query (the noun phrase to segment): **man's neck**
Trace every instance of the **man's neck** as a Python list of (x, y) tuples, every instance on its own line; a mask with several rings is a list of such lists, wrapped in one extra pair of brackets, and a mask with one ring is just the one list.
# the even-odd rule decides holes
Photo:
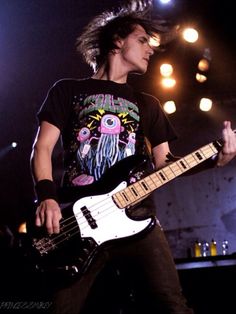
[(128, 74), (127, 71), (122, 70), (122, 67), (120, 66), (115, 62), (110, 62), (109, 64), (105, 64), (101, 66), (98, 70), (92, 77), (92, 78), (102, 80), (106, 80), (113, 81), (117, 83), (123, 84), (127, 82), (127, 78)]

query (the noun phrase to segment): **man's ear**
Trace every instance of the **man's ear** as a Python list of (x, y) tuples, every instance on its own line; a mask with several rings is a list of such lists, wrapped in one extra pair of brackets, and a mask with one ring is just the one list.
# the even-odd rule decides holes
[(113, 40), (114, 45), (119, 49), (122, 48), (124, 40), (119, 36), (118, 35), (114, 35)]

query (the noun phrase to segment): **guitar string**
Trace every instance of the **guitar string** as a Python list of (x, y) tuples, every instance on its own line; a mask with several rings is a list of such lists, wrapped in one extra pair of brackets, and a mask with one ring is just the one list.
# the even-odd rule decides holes
[[(82, 212), (80, 212), (73, 216), (73, 215), (66, 219), (59, 224), (62, 225), (61, 231), (64, 231), (59, 234), (46, 238), (43, 239), (43, 241), (39, 240), (39, 244), (43, 247), (46, 245), (47, 246), (46, 251), (49, 251), (53, 246), (57, 246), (67, 240), (69, 238), (65, 238), (64, 235), (68, 235), (69, 232), (74, 232), (71, 234), (69, 234), (69, 237), (73, 237), (81, 231), (81, 232), (86, 229), (88, 225), (88, 221), (86, 221), (86, 218), (93, 213), (97, 211), (97, 213), (93, 215), (92, 216), (95, 220), (98, 215), (100, 215), (100, 217), (98, 221), (104, 217), (101, 217), (101, 213), (107, 212), (110, 208), (114, 209), (114, 206), (108, 207), (109, 208), (104, 207), (106, 204), (106, 200), (110, 201), (112, 197), (106, 198), (102, 200), (104, 204), (102, 204), (103, 208), (104, 208), (101, 212), (100, 205), (101, 207), (101, 202), (93, 205), (90, 209), (92, 208), (89, 213), (84, 215)], [(70, 225), (70, 229), (65, 231), (62, 230), (69, 227)], [(112, 210), (109, 214), (110, 214), (115, 210)], [(108, 214), (106, 213), (105, 213), (105, 218)], [(76, 223), (75, 227), (73, 224)], [(86, 226), (83, 225), (86, 224)]]
[[(71, 216), (60, 222), (61, 230), (62, 230), (74, 223), (76, 223), (76, 226), (71, 227), (71, 229), (65, 231), (58, 234), (47, 237), (43, 239), (40, 239), (36, 244), (37, 246), (37, 243), (43, 246), (48, 245), (50, 244), (53, 248), (53, 245), (57, 245), (67, 240), (68, 239), (63, 236), (72, 231), (76, 228), (77, 229), (75, 233), (68, 235), (71, 237), (84, 230), (88, 227), (88, 220), (90, 215), (96, 220), (96, 218), (99, 214), (99, 219), (97, 219), (97, 222), (98, 221), (109, 215), (116, 210), (112, 210), (115, 208), (119, 210), (120, 210), (124, 209), (122, 208), (117, 207), (113, 201), (114, 206), (110, 206), (109, 201), (113, 199), (109, 196), (98, 203), (92, 205), (90, 209), (92, 209), (89, 213), (84, 215), (82, 211), (76, 214)], [(108, 199), (108, 202), (109, 206), (107, 209), (105, 206)], [(108, 212), (108, 211), (111, 207), (112, 211)], [(92, 215), (90, 214), (96, 212), (97, 211), (98, 212)], [(139, 195), (139, 199), (143, 198)], [(145, 192), (147, 194), (148, 194), (146, 190)], [(102, 209), (101, 211), (101, 207), (105, 209)], [(136, 200), (133, 201), (137, 201), (137, 198)], [(73, 220), (70, 222), (68, 221)], [(86, 226), (82, 226), (85, 225), (86, 223)], [(143, 191), (143, 186), (142, 189)], [(79, 229), (77, 228), (80, 227)]]
[[(55, 239), (47, 238), (47, 242), (43, 241), (39, 244), (41, 245), (36, 247), (41, 248), (39, 247), (44, 248), (44, 252), (51, 251), (49, 250), (55, 246), (57, 246), (67, 240), (68, 240), (68, 236), (67, 238), (62, 238), (64, 234), (68, 234), (65, 232), (62, 233), (54, 238)], [(71, 232), (70, 237), (72, 237), (79, 233), (80, 231), (78, 227), (78, 224), (77, 224), (72, 227), (71, 225), (69, 230), (70, 234)], [(110, 211), (110, 213), (108, 214), (110, 214), (114, 211)], [(87, 226), (87, 224), (85, 221), (84, 224), (85, 222)], [(73, 221), (72, 223), (74, 223)], [(53, 244), (52, 242), (53, 240)], [(46, 248), (45, 246), (46, 244)], [(107, 217), (107, 214), (106, 215)], [(101, 220), (101, 217), (100, 218)]]
[[(81, 212), (82, 213), (77, 214), (66, 219), (59, 224), (62, 225), (62, 231), (64, 227), (67, 227), (74, 223), (79, 223), (79, 220), (83, 220), (84, 221), (80, 223), (82, 224), (78, 226), (78, 224), (74, 227), (67, 231), (67, 232), (71, 232), (74, 229), (78, 227), (80, 227), (81, 231), (83, 230), (83, 225), (84, 224), (86, 223), (86, 227), (84, 227), (85, 228), (87, 228), (88, 222), (84, 219), (86, 219), (88, 215), (91, 215), (91, 213), (88, 213), (87, 216), (85, 215)], [(48, 238), (48, 242), (50, 242), (51, 244), (52, 239), (55, 243), (57, 239), (58, 240), (57, 245), (62, 242), (66, 241), (67, 239), (64, 238), (60, 240), (59, 239), (64, 236), (65, 233), (66, 235), (66, 232), (63, 232), (58, 235), (53, 236), (53, 240), (52, 238)], [(77, 231), (69, 236), (73, 236), (80, 232), (80, 230), (75, 230)], [(97, 216), (99, 214), (102, 212), (97, 211), (99, 212), (93, 216), (92, 217), (96, 218)], [(67, 222), (72, 219), (73, 221), (65, 225), (65, 222)], [(93, 209), (92, 212), (97, 210), (98, 209)], [(104, 212), (108, 209), (104, 209), (103, 212)], [(75, 221), (75, 217), (77, 217), (76, 221)], [(109, 200), (111, 199), (109, 196)], [(41, 240), (37, 241), (40, 242)], [(117, 207), (116, 207), (116, 208), (120, 209)], [(209, 146), (208, 144), (207, 146)], [(190, 155), (192, 155), (191, 153)], [(98, 208), (100, 208), (99, 206)], [(82, 217), (79, 217), (80, 216)]]
[[(57, 245), (67, 240), (64, 236), (65, 235), (75, 229), (77, 230), (74, 233), (70, 234), (70, 237), (74, 236), (80, 232), (82, 233), (82, 231), (86, 229), (88, 225), (88, 221), (86, 221), (86, 215), (84, 216), (81, 211), (74, 216), (71, 216), (65, 220), (60, 223), (62, 226), (62, 230), (71, 225), (71, 229), (67, 230), (56, 235), (51, 236), (43, 239), (40, 239), (37, 243), (43, 246), (50, 244), (52, 248), (54, 246), (52, 245)], [(112, 199), (107, 197), (106, 199), (103, 199), (103, 202), (101, 202), (92, 206), (91, 208), (94, 207), (91, 212), (94, 212), (98, 210), (98, 212), (92, 217), (96, 218), (99, 214), (99, 219), (96, 220), (98, 221), (102, 219), (103, 219), (115, 211), (114, 208), (121, 210), (120, 208), (112, 206), (110, 206), (110, 200)], [(101, 204), (102, 203), (104, 209), (99, 211)], [(72, 221), (66, 224), (65, 223), (66, 220), (66, 222), (70, 221), (71, 219)], [(109, 205), (109, 208), (104, 206)], [(73, 224), (76, 223), (75, 227)], [(102, 217), (101, 213), (103, 213)], [(51, 243), (53, 240), (53, 244)]]

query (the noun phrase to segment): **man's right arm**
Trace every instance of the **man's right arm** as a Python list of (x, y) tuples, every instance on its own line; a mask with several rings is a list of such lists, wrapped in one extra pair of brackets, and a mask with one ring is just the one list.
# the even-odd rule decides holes
[(45, 226), (49, 234), (59, 232), (59, 222), (61, 218), (61, 211), (59, 205), (56, 200), (52, 192), (50, 196), (50, 188), (53, 192), (53, 185), (54, 187), (52, 172), (52, 156), (53, 150), (59, 138), (60, 134), (60, 130), (53, 125), (43, 120), (39, 129), (34, 143), (33, 148), (31, 159), (31, 164), (32, 174), (35, 182), (36, 190), (37, 194), (39, 203), (36, 212), (36, 218), (35, 222), (37, 226)]

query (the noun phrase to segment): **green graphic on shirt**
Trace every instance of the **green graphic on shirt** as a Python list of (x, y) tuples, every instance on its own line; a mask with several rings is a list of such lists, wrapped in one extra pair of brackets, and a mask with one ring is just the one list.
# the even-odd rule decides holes
[(96, 95), (93, 95), (89, 96), (85, 99), (83, 104), (85, 108), (81, 110), (79, 117), (80, 118), (82, 118), (88, 114), (92, 112), (97, 110), (102, 109), (106, 111), (117, 113), (128, 113), (131, 117), (137, 121), (139, 121), (138, 108), (135, 104), (129, 101), (119, 97), (116, 99), (114, 99), (114, 96), (109, 94), (100, 94)]

